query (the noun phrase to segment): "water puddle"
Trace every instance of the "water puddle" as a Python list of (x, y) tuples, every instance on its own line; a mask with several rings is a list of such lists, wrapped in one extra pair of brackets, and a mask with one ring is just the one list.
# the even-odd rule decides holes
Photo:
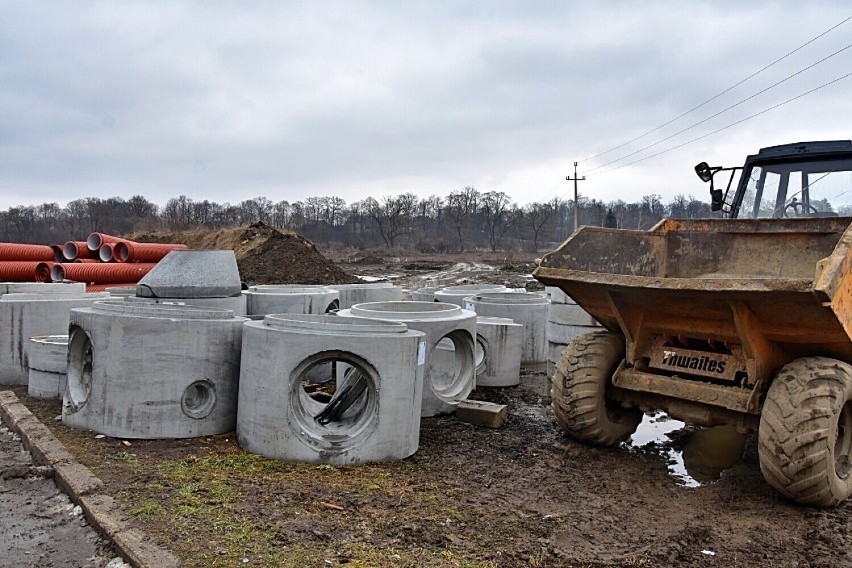
[(697, 487), (718, 481), (725, 470), (737, 464), (742, 457), (747, 436), (738, 432), (734, 426), (720, 426), (709, 428), (697, 428), (691, 431), (686, 431), (684, 423), (658, 411), (646, 414), (630, 441), (628, 446), (635, 448), (657, 449), (666, 461), (670, 475), (681, 485), (687, 487)]

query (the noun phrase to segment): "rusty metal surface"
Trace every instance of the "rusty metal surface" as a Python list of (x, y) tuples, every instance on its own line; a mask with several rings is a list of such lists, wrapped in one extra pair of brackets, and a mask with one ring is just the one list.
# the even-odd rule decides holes
[(731, 345), (732, 354), (692, 349), (671, 345), (667, 338), (659, 336), (653, 339), (650, 350), (647, 354), (649, 359), (649, 366), (663, 371), (704, 377), (732, 382), (736, 381), (737, 373), (746, 373), (746, 365), (741, 346)]
[(633, 369), (620, 368), (613, 377), (613, 385), (617, 388), (645, 393), (652, 393), (667, 397), (692, 401), (711, 406), (723, 408), (740, 413), (748, 413), (748, 402), (752, 393), (751, 389), (719, 385), (696, 381), (682, 380), (675, 376), (671, 377), (637, 371)]
[[(648, 232), (582, 227), (552, 253), (545, 255), (533, 275), (546, 285), (559, 287), (606, 328), (624, 334), (626, 341), (625, 368), (618, 373), (616, 386), (627, 391), (635, 402), (643, 393), (672, 408), (687, 400), (698, 405), (687, 412), (700, 414), (709, 407), (737, 413), (760, 413), (760, 396), (781, 366), (798, 357), (820, 354), (852, 363), (852, 259), (848, 253), (852, 244), (852, 218), (835, 218), (663, 220)], [(654, 358), (654, 338), (679, 336), (727, 345), (732, 352), (741, 353), (746, 372), (734, 375), (743, 388), (701, 382), (696, 375), (711, 377), (705, 372), (680, 372), (661, 363), (661, 357)], [(707, 357), (706, 351), (693, 356)]]

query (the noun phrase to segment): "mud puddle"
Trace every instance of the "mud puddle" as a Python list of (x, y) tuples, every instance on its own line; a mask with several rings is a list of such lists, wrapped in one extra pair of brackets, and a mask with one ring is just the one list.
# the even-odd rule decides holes
[(735, 426), (719, 426), (708, 428), (687, 429), (685, 423), (658, 411), (653, 413), (646, 414), (629, 442), (629, 447), (656, 450), (666, 461), (669, 472), (679, 485), (687, 487), (698, 487), (718, 481), (724, 471), (736, 465), (742, 457), (747, 436), (736, 431)]

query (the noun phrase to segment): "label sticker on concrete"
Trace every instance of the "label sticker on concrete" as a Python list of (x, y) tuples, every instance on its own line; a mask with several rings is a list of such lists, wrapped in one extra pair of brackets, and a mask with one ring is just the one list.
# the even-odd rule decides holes
[(422, 340), (419, 344), (418, 348), (417, 365), (420, 366), (424, 365), (426, 360), (426, 343)]
[(465, 302), (465, 309), (470, 311), (474, 311), (475, 313), (474, 304), (470, 302)]

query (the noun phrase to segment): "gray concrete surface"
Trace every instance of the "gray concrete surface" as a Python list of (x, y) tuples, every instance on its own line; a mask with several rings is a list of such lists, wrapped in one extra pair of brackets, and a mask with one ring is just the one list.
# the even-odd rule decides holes
[(247, 300), (247, 314), (251, 316), (262, 316), (279, 313), (320, 315), (339, 308), (339, 291), (326, 286), (302, 285), (256, 285), (243, 292)]
[(547, 359), (547, 342), (546, 327), (550, 302), (543, 293), (521, 293), (510, 291), (503, 292), (481, 292), (464, 299), (464, 308), (477, 312), (477, 316), (508, 318), (524, 326), (524, 340), (522, 358), (522, 365), (531, 365), (544, 364)]
[(55, 293), (56, 288), (51, 288), (55, 292), (43, 293), (10, 293), (0, 296), (0, 385), (25, 385), (28, 381), (28, 358), (29, 338), (35, 336), (63, 334), (68, 332), (70, 308), (88, 306), (95, 300), (109, 298), (109, 293)]
[(136, 287), (136, 295), (142, 297), (175, 298), (222, 298), (241, 295), (241, 282), (234, 252), (230, 250), (206, 251), (182, 250), (173, 250), (139, 281)]
[(502, 387), (518, 385), (520, 380), (520, 370), (524, 339), (524, 326), (508, 318), (477, 317), (476, 331), (477, 335), (477, 371), (476, 386)]
[(387, 301), (401, 301), (403, 298), (403, 289), (388, 282), (380, 282), (376, 283), (342, 284), (329, 285), (330, 288), (338, 291), (339, 295), (339, 308), (344, 309), (349, 308), (355, 304), (372, 302)]
[(28, 360), (29, 373), (28, 388), (28, 395), (38, 398), (61, 398), (64, 392), (66, 384), (68, 334), (31, 337), (29, 341)]
[(74, 504), (58, 488), (52, 477), (52, 467), (35, 465), (31, 454), (23, 448), (19, 437), (11, 431), (0, 417), (0, 520), (0, 567), (23, 567), (32, 566), (45, 567), (125, 568), (129, 566), (117, 556), (110, 543), (102, 538), (85, 520), (82, 509)]
[(466, 284), (460, 285), (448, 286), (434, 292), (434, 299), (440, 302), (452, 303), (464, 308), (464, 299), (469, 296), (479, 293), (486, 292), (509, 292), (506, 286), (498, 284)]
[[(426, 336), (425, 369), (421, 416), (432, 416), (454, 412), (458, 402), (468, 397), (475, 384), (476, 366), (474, 360), (475, 354), (476, 314), (453, 304), (438, 302), (400, 302), (360, 303), (347, 310), (339, 310), (338, 317), (353, 317), (404, 322), (409, 328), (424, 332)], [(443, 348), (437, 349), (440, 342)]]
[[(250, 452), (284, 460), (339, 465), (404, 459), (418, 450), (426, 344), (424, 333), (409, 329), (402, 323), (325, 315), (278, 314), (246, 323), (244, 331), (237, 426), (237, 438), (241, 447)], [(348, 401), (334, 417), (324, 417), (322, 413), (332, 411), (338, 400)]]
[(68, 353), (67, 387), (63, 402), (63, 421), (66, 425), (86, 429), (113, 437), (147, 439), (192, 437), (227, 432), (235, 427), (242, 333), (244, 318), (235, 317), (231, 311), (159, 304), (131, 303), (120, 300), (96, 302), (91, 308), (72, 309)]

